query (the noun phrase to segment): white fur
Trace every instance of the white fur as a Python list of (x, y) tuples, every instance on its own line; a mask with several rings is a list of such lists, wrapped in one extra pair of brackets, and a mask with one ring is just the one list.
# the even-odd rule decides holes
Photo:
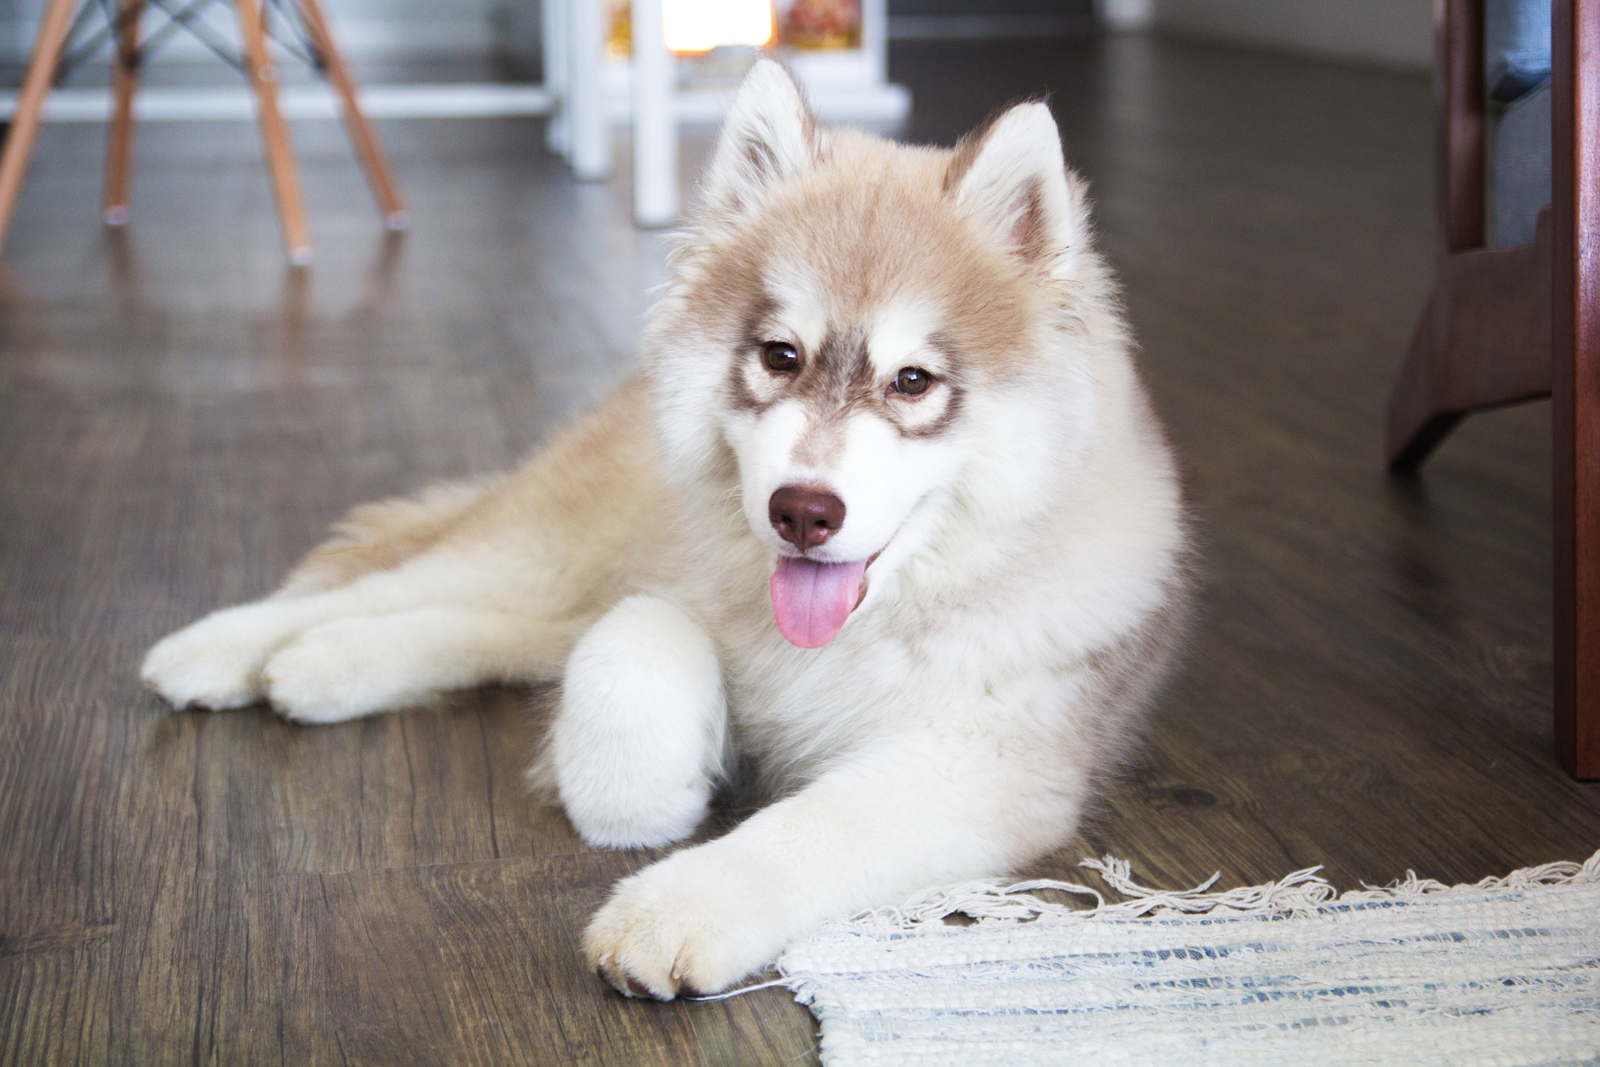
[(580, 640), (566, 666), (561, 707), (549, 739), (560, 799), (579, 834), (591, 845), (620, 848), (661, 846), (689, 835), (705, 815), (714, 785), (722, 776), (726, 708), (717, 653), (704, 629), (689, 614), (657, 597), (637, 596), (624, 599)]
[(810, 274), (806, 264), (785, 260), (781, 256), (763, 273), (763, 289), (777, 305), (776, 324), (778, 332), (799, 343), (804, 350), (815, 351), (823, 341), (828, 324), (829, 299), (827, 293)]
[(941, 328), (943, 314), (937, 306), (925, 301), (895, 301), (880, 313), (870, 332), (868, 346), (869, 357), (880, 375), (887, 381), (905, 366), (921, 367), (939, 376), (947, 370), (944, 355), (927, 347), (929, 338)]
[(495, 571), (505, 561), (495, 552), (475, 556), (430, 555), (398, 570), (373, 574), (338, 589), (302, 595), (280, 595), (255, 603), (218, 611), (155, 644), (141, 667), (141, 679), (177, 707), (196, 706), (217, 710), (240, 707), (267, 697), (287, 718), (312, 723), (329, 723), (422, 703), (445, 691), (495, 681), (521, 681), (537, 677), (549, 628), (519, 609), (521, 597), (532, 592)]
[(1047, 105), (1035, 102), (1015, 106), (999, 118), (990, 130), (977, 159), (964, 176), (957, 193), (957, 204), (998, 240), (1012, 244), (1015, 230), (1030, 191), (1037, 193), (1046, 228), (1063, 243), (1077, 234), (1059, 134)]
[(815, 136), (798, 87), (775, 62), (758, 62), (743, 83), (727, 115), (708, 172), (705, 194), (709, 213), (740, 211), (750, 208), (768, 188), (796, 174), (811, 164), (821, 147)]

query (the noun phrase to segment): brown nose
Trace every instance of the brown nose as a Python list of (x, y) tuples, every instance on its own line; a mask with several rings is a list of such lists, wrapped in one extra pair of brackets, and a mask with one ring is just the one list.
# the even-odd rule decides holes
[(822, 544), (841, 528), (845, 515), (845, 504), (836, 496), (828, 492), (796, 486), (785, 486), (773, 493), (769, 501), (769, 520), (781, 538), (803, 551)]

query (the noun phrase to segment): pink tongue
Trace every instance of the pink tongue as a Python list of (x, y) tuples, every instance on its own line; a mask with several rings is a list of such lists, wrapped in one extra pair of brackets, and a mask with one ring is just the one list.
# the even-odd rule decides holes
[(860, 599), (862, 580), (867, 561), (840, 563), (824, 563), (798, 558), (781, 558), (770, 584), (771, 598), (778, 627), (787, 640), (801, 648), (818, 648), (827, 644), (837, 634)]

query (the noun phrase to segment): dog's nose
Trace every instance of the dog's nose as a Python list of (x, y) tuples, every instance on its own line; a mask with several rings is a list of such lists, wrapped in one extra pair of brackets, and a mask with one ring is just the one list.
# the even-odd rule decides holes
[(845, 515), (845, 505), (838, 497), (828, 492), (797, 486), (784, 486), (774, 492), (769, 501), (769, 520), (780, 537), (802, 551), (822, 544), (841, 528)]

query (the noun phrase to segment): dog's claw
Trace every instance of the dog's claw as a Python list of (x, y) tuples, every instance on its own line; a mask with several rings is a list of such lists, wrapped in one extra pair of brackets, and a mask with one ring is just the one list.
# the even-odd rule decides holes
[(653, 991), (626, 971), (613, 958), (608, 957), (601, 960), (597, 966), (597, 974), (614, 989), (626, 997), (640, 999), (653, 999), (665, 1002), (673, 999), (673, 995), (669, 993), (665, 995)]

